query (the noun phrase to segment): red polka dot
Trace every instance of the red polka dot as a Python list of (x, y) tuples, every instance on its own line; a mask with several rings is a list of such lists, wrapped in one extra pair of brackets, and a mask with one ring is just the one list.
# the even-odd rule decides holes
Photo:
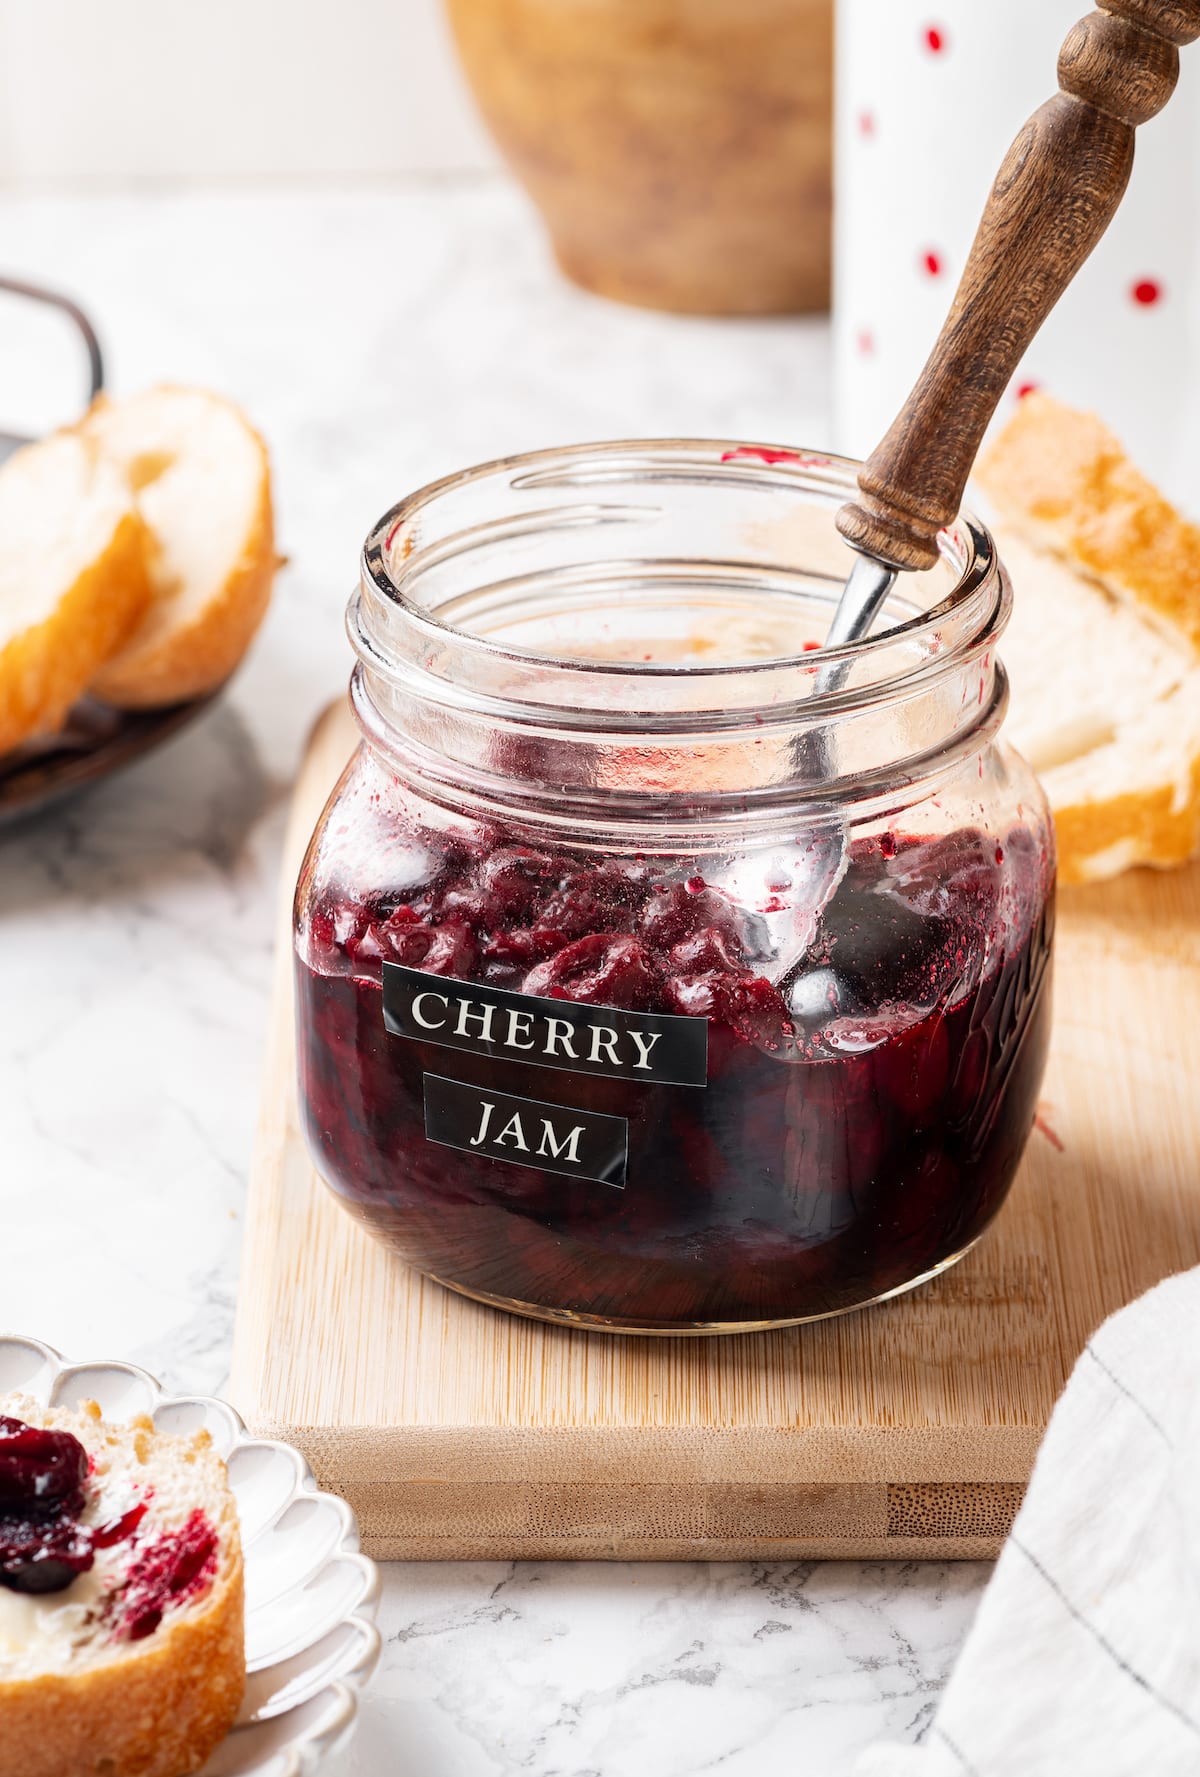
[(1161, 284), (1155, 279), (1143, 279), (1134, 284), (1131, 291), (1132, 298), (1136, 304), (1143, 306), (1152, 306), (1158, 303), (1163, 297), (1163, 290)]
[(875, 339), (873, 333), (868, 329), (861, 329), (856, 336), (856, 347), (861, 356), (872, 356), (875, 351)]
[(943, 53), (947, 49), (948, 37), (944, 28), (930, 24), (923, 32), (923, 44), (929, 52), (936, 55)]
[(874, 113), (869, 110), (864, 110), (858, 116), (858, 129), (860, 136), (866, 139), (873, 139), (876, 133), (876, 121)]
[(928, 249), (922, 255), (920, 261), (921, 268), (925, 274), (931, 278), (940, 277), (944, 268), (941, 256), (936, 250)]
[(1035, 381), (1026, 381), (1019, 384), (1015, 391), (1017, 400), (1023, 400), (1028, 396), (1038, 391), (1041, 386), (1039, 382)]

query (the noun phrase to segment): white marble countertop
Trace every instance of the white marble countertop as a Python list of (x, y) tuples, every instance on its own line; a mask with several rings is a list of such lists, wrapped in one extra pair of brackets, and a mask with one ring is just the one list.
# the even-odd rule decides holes
[[(580, 439), (681, 433), (821, 444), (828, 441), (827, 330), (821, 322), (712, 323), (624, 310), (576, 292), (556, 276), (527, 207), (505, 184), (483, 180), (340, 193), (0, 199), (0, 270), (56, 282), (82, 297), (98, 319), (117, 390), (165, 379), (210, 384), (242, 400), (273, 446), (281, 544), (291, 558), (264, 633), (227, 697), (190, 732), (88, 798), (0, 837), (0, 1110), (5, 1137), (0, 1321), (76, 1355), (130, 1357), (179, 1388), (219, 1392), (226, 1376), (235, 1300), (243, 1193), (254, 1122), (271, 962), (272, 908), (287, 790), (308, 725), (348, 676), (341, 612), (368, 524), (403, 492), (447, 470), (508, 451)], [(805, 1565), (394, 1565), (385, 1574), (385, 1661), (366, 1706), (351, 1765), (358, 1777), (490, 1777), (526, 1770), (540, 1777), (753, 1777), (778, 1772), (841, 1777), (873, 1737), (917, 1738), (927, 1724), (989, 1572), (983, 1564)], [(29, 384), (32, 360), (0, 309), (0, 385), (7, 403)]]

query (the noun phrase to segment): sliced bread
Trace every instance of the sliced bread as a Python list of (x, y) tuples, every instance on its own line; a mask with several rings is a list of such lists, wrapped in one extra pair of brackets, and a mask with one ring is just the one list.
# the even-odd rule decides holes
[(43, 1408), (27, 1396), (0, 1397), (0, 1764), (6, 1777), (177, 1777), (198, 1770), (235, 1721), (245, 1684), (243, 1570), (237, 1514), (223, 1465), (204, 1432), (184, 1438), (158, 1432), (146, 1417), (124, 1424), (106, 1423), (92, 1402), (79, 1409)]
[(94, 440), (70, 430), (18, 451), (0, 469), (0, 755), (29, 737), (60, 728), (72, 703), (85, 691), (104, 661), (122, 644), (149, 606), (148, 534), (124, 475), (106, 459)]
[(1173, 636), (1181, 634), (1200, 649), (1200, 528), (1180, 514), (1127, 456), (1119, 440), (1096, 415), (1069, 408), (1040, 391), (1027, 396), (978, 466), (977, 478), (1010, 526), (1041, 548), (1059, 556), (1145, 616), (1159, 619)]
[(1055, 814), (1061, 879), (1068, 883), (1101, 880), (1133, 865), (1172, 866), (1200, 850), (1200, 531), (1179, 515), (1129, 462), (1116, 439), (1094, 416), (1075, 412), (1040, 394), (1029, 396), (977, 468), (977, 480), (994, 508), (1000, 553), (1014, 581), (1014, 615), (1000, 648), (1013, 688), (1007, 736), (1038, 771)]
[(130, 639), (96, 672), (90, 688), (99, 699), (124, 708), (156, 707), (192, 699), (215, 689), (229, 676), (247, 648), (266, 611), (276, 565), (267, 447), (239, 409), (216, 395), (196, 389), (163, 387), (117, 401), (99, 400), (81, 424), (79, 433), (125, 476), (153, 542), (150, 565), (153, 596)]

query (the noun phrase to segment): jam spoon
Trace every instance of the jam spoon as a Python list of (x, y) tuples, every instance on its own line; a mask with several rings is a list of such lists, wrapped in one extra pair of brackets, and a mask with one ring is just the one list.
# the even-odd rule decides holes
[[(1133, 163), (1135, 129), (1164, 108), (1179, 78), (1179, 47), (1200, 37), (1200, 0), (1107, 0), (1067, 34), (1058, 61), (1059, 92), (1036, 112), (1014, 140), (994, 183), (948, 318), (918, 381), (888, 433), (860, 470), (857, 499), (840, 508), (836, 529), (857, 554), (823, 646), (842, 647), (866, 637), (901, 571), (931, 569), (939, 560), (938, 533), (956, 517), (986, 426), (1032, 339), (1102, 235), (1124, 195)], [(806, 884), (779, 986), (787, 999), (796, 990), (820, 917), (846, 872), (850, 851), (844, 824), (819, 822), (811, 829), (805, 863)], [(853, 656), (827, 662), (815, 677), (817, 694), (840, 691), (853, 670)], [(832, 776), (831, 744), (822, 732), (806, 741), (811, 768)]]

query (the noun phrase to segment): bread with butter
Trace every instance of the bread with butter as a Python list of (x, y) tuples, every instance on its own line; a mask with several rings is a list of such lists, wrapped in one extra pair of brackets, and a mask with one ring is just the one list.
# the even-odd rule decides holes
[[(198, 1770), (234, 1723), (245, 1684), (243, 1570), (237, 1513), (223, 1464), (205, 1432), (183, 1437), (161, 1432), (144, 1416), (126, 1424), (105, 1423), (93, 1402), (76, 1409), (42, 1407), (26, 1396), (0, 1396), (0, 1765), (5, 1777), (180, 1777)], [(79, 1459), (79, 1480), (68, 1477), (69, 1495), (46, 1503), (56, 1452), (21, 1455), (29, 1430), (70, 1434), (57, 1442)], [(74, 1576), (43, 1572), (61, 1554), (82, 1567)], [(28, 1506), (21, 1506), (22, 1462), (32, 1478)]]

